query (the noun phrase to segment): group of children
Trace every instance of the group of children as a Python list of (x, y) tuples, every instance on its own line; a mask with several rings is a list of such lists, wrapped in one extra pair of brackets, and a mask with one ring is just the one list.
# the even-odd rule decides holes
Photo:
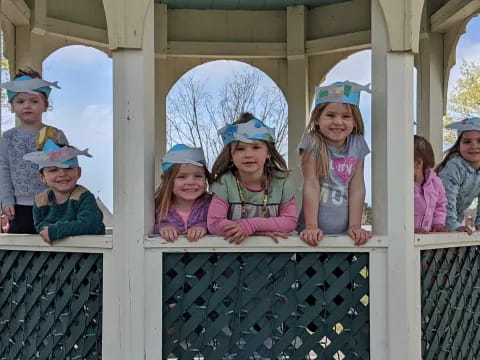
[[(292, 182), (285, 160), (275, 147), (275, 131), (247, 112), (235, 122), (219, 130), (224, 147), (209, 173), (202, 149), (176, 144), (163, 157), (161, 183), (155, 193), (155, 231), (168, 241), (174, 241), (182, 234), (190, 241), (196, 241), (208, 233), (221, 236), (231, 243), (239, 244), (252, 235), (269, 236), (277, 243), (279, 238), (287, 238), (293, 230), (297, 230), (301, 239), (312, 246), (318, 245), (324, 234), (348, 234), (358, 246), (371, 239), (371, 232), (362, 229), (361, 222), (365, 195), (364, 158), (370, 151), (364, 139), (364, 126), (359, 107), (360, 93), (370, 88), (346, 81), (315, 89), (315, 106), (299, 147), (303, 177), (303, 203), (299, 217), (294, 195), (296, 186)], [(86, 234), (104, 234), (103, 216), (92, 194), (77, 183), (82, 171), (77, 161), (79, 155), (90, 156), (86, 150), (81, 151), (69, 145), (62, 131), (42, 124), (42, 114), (47, 110), (49, 93), (57, 84), (43, 80), (38, 73), (29, 69), (19, 73), (13, 81), (3, 84), (13, 111), (20, 119), (20, 127), (4, 132), (0, 144), (0, 198), (2, 211), (9, 219), (9, 233), (39, 233), (46, 243), (68, 236)], [(414, 136), (415, 232), (463, 231), (472, 234), (472, 229), (462, 224), (464, 211), (480, 193), (480, 118), (469, 118), (449, 126), (458, 130), (458, 139), (434, 172), (433, 148), (423, 137)], [(480, 214), (476, 214), (476, 228), (480, 230)]]

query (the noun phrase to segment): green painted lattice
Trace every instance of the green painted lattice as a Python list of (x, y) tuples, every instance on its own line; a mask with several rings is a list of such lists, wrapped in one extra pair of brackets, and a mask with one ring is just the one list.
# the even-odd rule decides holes
[(368, 254), (284, 253), (239, 254), (215, 253), (188, 253), (184, 254), (164, 254), (163, 265), (163, 345), (164, 359), (226, 360), (235, 359), (277, 359), (281, 360), (308, 359), (369, 359), (369, 309)]
[(0, 251), (0, 360), (14, 360), (47, 359), (64, 360), (101, 359), (102, 272), (102, 254), (63, 253), (20, 251)]
[(423, 251), (421, 256), (422, 272), (422, 355), (424, 360), (480, 360), (480, 246), (430, 250)]

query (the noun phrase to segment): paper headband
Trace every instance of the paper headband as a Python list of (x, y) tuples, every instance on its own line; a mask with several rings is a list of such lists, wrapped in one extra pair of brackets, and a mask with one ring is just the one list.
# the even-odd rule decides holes
[(226, 146), (232, 142), (239, 141), (247, 143), (251, 143), (255, 140), (261, 140), (273, 143), (275, 142), (275, 129), (267, 126), (261, 121), (257, 119), (252, 119), (246, 123), (236, 124), (237, 125), (230, 124), (225, 126), (218, 131), (218, 133), (222, 138), (224, 146)]
[(51, 82), (38, 78), (33, 78), (27, 75), (25, 75), (13, 80), (5, 83), (0, 86), (6, 89), (7, 93), (8, 100), (10, 103), (17, 94), (22, 92), (31, 94), (35, 95), (41, 92), (45, 94), (47, 98), (49, 97), (52, 87), (60, 89), (57, 81)]
[(202, 148), (191, 148), (183, 144), (177, 144), (172, 147), (162, 158), (162, 171), (163, 173), (167, 172), (169, 168), (176, 164), (190, 164), (201, 167), (205, 166), (206, 162)]
[(350, 104), (358, 106), (359, 104), (361, 91), (371, 93), (370, 84), (362, 85), (349, 81), (343, 82), (336, 82), (330, 85), (321, 87), (315, 87), (315, 105), (332, 102)]

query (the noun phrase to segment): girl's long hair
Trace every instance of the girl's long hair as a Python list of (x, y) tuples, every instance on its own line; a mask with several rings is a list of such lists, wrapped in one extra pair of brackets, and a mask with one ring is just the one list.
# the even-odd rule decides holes
[[(269, 185), (274, 177), (286, 177), (289, 171), (285, 160), (272, 143), (265, 141), (270, 158), (265, 161), (264, 172), (266, 183)], [(219, 181), (222, 176), (228, 171), (232, 171), (235, 176), (239, 176), (232, 159), (232, 153), (235, 151), (238, 141), (231, 143), (221, 151), (213, 165), (212, 172), (212, 179), (214, 182)], [(245, 111), (234, 124), (238, 124), (245, 123), (256, 117), (252, 114)]]
[(418, 159), (422, 160), (423, 164), (423, 170), (433, 168), (435, 165), (435, 158), (432, 146), (431, 146), (430, 142), (423, 137), (418, 135), (414, 135), (414, 160), (418, 160)]
[[(155, 192), (154, 198), (155, 200), (155, 210), (156, 216), (160, 216), (162, 218), (166, 216), (170, 207), (173, 203), (174, 196), (173, 192), (173, 188), (175, 179), (179, 172), (182, 164), (175, 164), (169, 168), (166, 172), (161, 175), (161, 181)], [(207, 168), (204, 165), (203, 168), (207, 184), (211, 184), (211, 176)]]
[[(307, 140), (308, 146), (305, 150), (312, 153), (318, 154), (316, 161), (316, 170), (320, 178), (329, 178), (329, 160), (328, 143), (326, 137), (321, 133), (318, 125), (317, 124), (318, 120), (329, 103), (317, 104), (312, 113), (309, 122), (304, 132), (304, 136)], [(354, 126), (351, 135), (364, 135), (364, 126), (362, 117), (358, 106), (350, 104), (345, 104), (351, 112), (354, 120)], [(302, 166), (306, 160), (305, 151), (300, 151)]]
[(442, 161), (441, 161), (434, 170), (438, 173), (444, 168), (446, 164), (452, 157), (456, 155), (461, 156), (460, 153), (460, 143), (462, 138), (463, 132), (462, 133), (457, 139), (453, 146), (451, 147), (446, 151)]

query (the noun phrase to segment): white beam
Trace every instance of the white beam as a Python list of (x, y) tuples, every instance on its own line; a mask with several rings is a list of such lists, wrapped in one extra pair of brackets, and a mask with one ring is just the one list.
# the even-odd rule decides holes
[(108, 48), (108, 35), (106, 30), (94, 27), (71, 22), (49, 17), (47, 17), (46, 32), (47, 35), (61, 38), (82, 44), (94, 46), (95, 47)]
[(474, 15), (480, 11), (480, 0), (450, 0), (434, 13), (432, 15), (430, 19), (431, 29), (432, 32), (445, 32), (455, 24)]
[(1, 10), (4, 15), (8, 18), (10, 22), (17, 26), (24, 26), (30, 24), (30, 16), (31, 12), (25, 1), (21, 0), (1, 0)]
[(328, 37), (306, 41), (306, 51), (307, 55), (322, 55), (339, 52), (352, 51), (358, 51), (368, 49), (371, 47), (371, 31), (368, 30)]
[(47, 24), (47, 0), (36, 0), (33, 4), (32, 28), (32, 32), (42, 36), (45, 35)]
[(253, 58), (257, 57), (266, 58), (285, 58), (286, 54), (286, 43), (276, 42), (261, 43), (245, 42), (206, 42), (184, 41), (168, 41), (168, 56), (195, 57), (217, 58), (234, 57), (246, 57)]

